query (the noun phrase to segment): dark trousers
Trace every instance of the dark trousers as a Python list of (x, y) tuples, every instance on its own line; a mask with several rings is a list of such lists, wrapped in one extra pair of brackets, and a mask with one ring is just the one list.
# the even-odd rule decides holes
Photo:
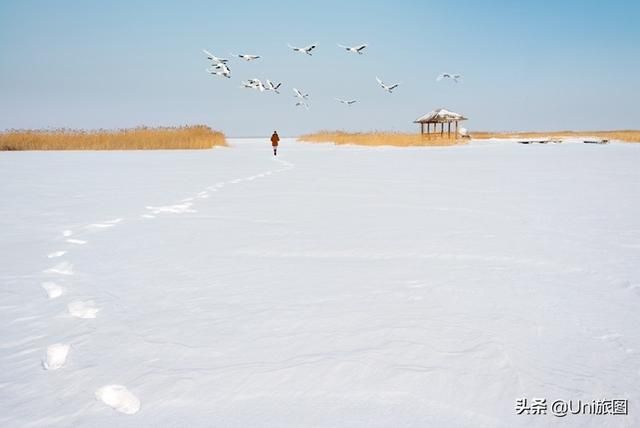
[(275, 156), (277, 155), (277, 146), (273, 146), (274, 157)]

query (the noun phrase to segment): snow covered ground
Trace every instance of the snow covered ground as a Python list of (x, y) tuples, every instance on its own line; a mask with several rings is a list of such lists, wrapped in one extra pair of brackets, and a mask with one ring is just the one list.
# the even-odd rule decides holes
[[(640, 393), (640, 145), (615, 143), (604, 146), (570, 143), (526, 146), (507, 142), (474, 142), (467, 146), (440, 148), (371, 148), (300, 144), (284, 139), (278, 159), (272, 158), (267, 140), (231, 140), (232, 148), (206, 151), (96, 152), (0, 152), (0, 427), (162, 427), (166, 426), (303, 427), (313, 426), (386, 427), (639, 426)], [(588, 416), (516, 415), (515, 405), (518, 398), (558, 400), (628, 399), (629, 416)]]

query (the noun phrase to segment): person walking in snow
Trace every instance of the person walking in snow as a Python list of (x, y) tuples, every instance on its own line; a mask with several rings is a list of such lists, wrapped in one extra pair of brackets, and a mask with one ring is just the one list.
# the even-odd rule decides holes
[(277, 150), (278, 144), (280, 140), (279, 135), (278, 137), (277, 131), (274, 131), (271, 137), (271, 142), (273, 150), (274, 156), (277, 156)]

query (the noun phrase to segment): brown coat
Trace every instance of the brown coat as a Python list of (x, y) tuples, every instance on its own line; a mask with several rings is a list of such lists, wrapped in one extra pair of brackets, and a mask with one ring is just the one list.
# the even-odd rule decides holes
[(280, 140), (279, 136), (275, 133), (271, 136), (271, 142), (273, 147), (277, 147), (278, 145), (279, 140)]

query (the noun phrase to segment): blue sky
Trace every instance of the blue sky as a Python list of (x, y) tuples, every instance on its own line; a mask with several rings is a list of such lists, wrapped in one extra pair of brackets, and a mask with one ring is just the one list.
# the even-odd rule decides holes
[[(205, 123), (232, 136), (259, 136), (277, 129), (285, 136), (324, 129), (367, 130), (416, 130), (413, 119), (439, 106), (468, 115), (471, 130), (640, 129), (640, 34), (638, 1), (385, 1), (259, 2), (175, 1), (4, 1), (0, 2), (0, 129), (65, 127), (80, 128), (108, 128)], [(263, 58), (249, 64), (231, 59), (232, 80), (207, 75), (202, 47), (227, 58), (230, 52), (260, 54)], [(253, 77), (284, 82), (281, 95), (240, 89), (241, 80)], [(310, 93), (310, 111), (296, 108), (291, 87)], [(285, 44), (301, 45), (319, 43), (313, 57), (292, 53)], [(369, 43), (365, 56), (348, 54), (335, 45)], [(376, 75), (391, 83), (402, 83), (392, 96), (377, 87)], [(462, 83), (434, 80), (443, 71), (462, 73)], [(333, 97), (358, 99), (350, 108), (336, 102)]]

